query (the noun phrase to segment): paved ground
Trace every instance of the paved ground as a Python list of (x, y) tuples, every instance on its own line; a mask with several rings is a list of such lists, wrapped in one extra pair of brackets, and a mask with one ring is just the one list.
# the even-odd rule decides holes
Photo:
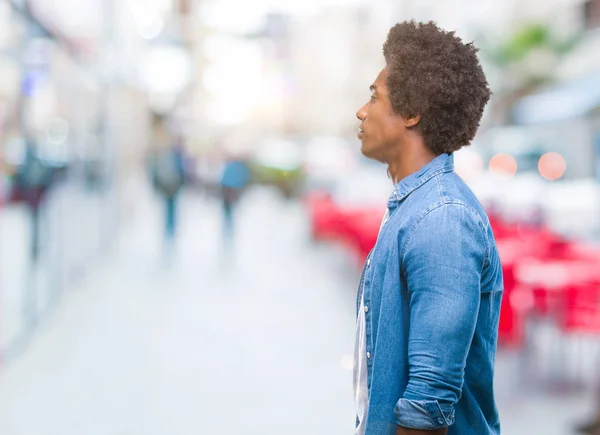
[[(354, 302), (357, 273), (339, 249), (309, 243), (300, 205), (282, 201), (270, 191), (254, 191), (239, 210), (243, 219), (230, 250), (222, 244), (218, 204), (206, 199), (185, 198), (180, 243), (167, 264), (157, 232), (161, 221), (155, 203), (145, 199), (135, 209), (112, 255), (96, 266), (88, 278), (65, 296), (58, 312), (50, 318), (24, 354), (8, 366), (0, 380), (0, 434), (5, 435), (271, 435), (280, 434), (341, 435), (353, 433), (353, 409), (350, 366), (354, 334)], [(505, 435), (568, 435), (571, 424), (590, 409), (585, 397), (524, 392), (519, 386), (514, 359), (506, 353), (499, 356), (497, 388)]]
[(65, 182), (52, 192), (41, 212), (40, 223), (40, 257), (35, 266), (30, 256), (30, 248), (32, 224), (28, 208), (23, 204), (1, 205), (0, 210), (0, 291), (0, 353), (13, 350), (18, 345), (31, 322), (43, 317), (65, 288), (75, 283), (99, 255), (102, 246), (101, 239), (108, 220), (100, 221), (107, 215), (102, 208), (106, 205), (106, 196), (89, 192)]

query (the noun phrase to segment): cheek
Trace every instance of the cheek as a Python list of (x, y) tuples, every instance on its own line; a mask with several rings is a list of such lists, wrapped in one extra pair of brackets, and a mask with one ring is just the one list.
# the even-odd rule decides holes
[(401, 121), (394, 117), (387, 117), (382, 120), (380, 127), (386, 138), (393, 141), (397, 141), (399, 139), (403, 136), (402, 132), (403, 132)]
[(364, 124), (364, 127), (368, 137), (371, 141), (384, 145), (390, 143), (396, 143), (401, 136), (400, 126), (398, 118), (384, 110), (378, 110), (379, 108), (374, 105), (370, 108), (368, 116)]

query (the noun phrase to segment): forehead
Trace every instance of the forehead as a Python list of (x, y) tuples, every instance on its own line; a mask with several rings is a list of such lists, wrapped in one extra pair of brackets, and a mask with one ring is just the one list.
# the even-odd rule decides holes
[(380, 71), (373, 85), (379, 93), (380, 92), (386, 92), (387, 90), (386, 79), (387, 81), (387, 69), (385, 68)]

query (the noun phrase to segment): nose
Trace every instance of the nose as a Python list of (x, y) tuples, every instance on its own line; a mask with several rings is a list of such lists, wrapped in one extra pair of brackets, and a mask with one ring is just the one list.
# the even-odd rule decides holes
[(360, 108), (356, 113), (356, 117), (363, 123), (367, 116), (366, 108), (367, 104), (366, 104)]

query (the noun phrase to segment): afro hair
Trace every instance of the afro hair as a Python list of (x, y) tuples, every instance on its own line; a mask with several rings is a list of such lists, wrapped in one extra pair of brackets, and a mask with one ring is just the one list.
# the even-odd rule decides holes
[(451, 153), (471, 143), (477, 131), (485, 107), (491, 95), (487, 80), (477, 57), (478, 49), (471, 43), (464, 43), (455, 33), (440, 29), (434, 22), (420, 23), (413, 21), (407, 21), (395, 25), (390, 30), (383, 48), (387, 72), (387, 84), (390, 101), (394, 112), (404, 117), (420, 116), (420, 121), (414, 128), (418, 129), (423, 136), (426, 145), (436, 154)]

